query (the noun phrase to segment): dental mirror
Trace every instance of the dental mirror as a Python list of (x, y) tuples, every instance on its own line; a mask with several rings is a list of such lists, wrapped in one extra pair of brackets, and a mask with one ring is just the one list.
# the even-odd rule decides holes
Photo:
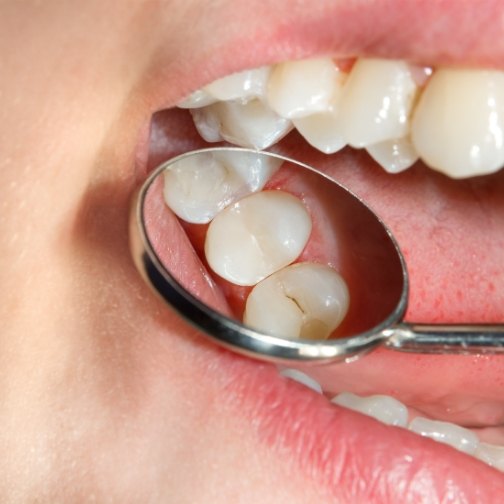
[(357, 196), (313, 167), (273, 153), (223, 147), (189, 152), (165, 162), (152, 172), (133, 199), (130, 223), (130, 243), (135, 264), (146, 281), (169, 306), (215, 341), (237, 351), (260, 359), (278, 362), (302, 361), (323, 363), (352, 360), (379, 346), (405, 351), (428, 353), (504, 353), (504, 338), (501, 325), (465, 325), (431, 326), (403, 322), (408, 296), (408, 275), (404, 259), (392, 234), (375, 213)]

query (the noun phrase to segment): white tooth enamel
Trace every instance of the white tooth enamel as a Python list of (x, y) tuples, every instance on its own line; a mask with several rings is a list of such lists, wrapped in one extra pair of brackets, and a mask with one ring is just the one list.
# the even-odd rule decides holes
[(271, 176), (279, 167), (281, 163), (280, 159), (262, 157), (251, 153), (244, 153), (238, 157), (235, 153), (217, 152), (203, 154), (181, 160), (171, 169), (164, 172), (164, 197), (167, 204), (177, 216), (188, 222), (201, 224), (209, 222), (214, 216), (228, 205), (242, 197), (262, 189)]
[(268, 85), (267, 97), (269, 105), (280, 115), (287, 118), (296, 118), (327, 110), (330, 106), (333, 96), (338, 92), (341, 81), (341, 73), (330, 58), (320, 58), (282, 63), (275, 66), (272, 71)]
[(398, 173), (403, 171), (410, 167), (417, 161), (419, 157), (415, 150), (411, 141), (407, 136), (399, 139), (390, 140), (368, 146), (366, 149), (373, 159), (385, 169), (388, 173)]
[(339, 394), (330, 401), (334, 403), (372, 417), (386, 424), (403, 427), (407, 427), (408, 415), (408, 411), (406, 406), (396, 399), (390, 396), (382, 395), (375, 395), (367, 397), (361, 397), (352, 393), (344, 392)]
[(282, 191), (264, 191), (245, 198), (224, 209), (209, 225), (205, 243), (205, 254), (210, 267), (223, 278), (238, 285), (253, 285), (272, 273), (291, 263), (300, 255), (308, 240), (312, 226), (310, 216), (300, 199)]
[[(280, 117), (259, 99), (254, 99), (246, 103), (232, 102), (220, 102), (205, 108), (196, 110), (193, 114), (196, 126), (205, 140), (209, 141), (218, 141), (223, 139), (235, 145), (262, 150), (268, 148), (282, 138), (293, 129), (292, 123), (287, 119)], [(212, 140), (208, 138), (217, 138), (217, 140)], [(203, 125), (204, 132), (201, 131)], [(209, 129), (212, 133), (208, 134)]]
[(320, 384), (316, 380), (304, 373), (296, 369), (288, 368), (280, 371), (280, 375), (293, 380), (311, 389), (320, 394), (322, 394), (322, 388)]
[(408, 426), (409, 430), (442, 443), (447, 444), (459, 450), (468, 454), (474, 454), (479, 444), (479, 440), (476, 434), (469, 430), (452, 423), (428, 419), (421, 417), (415, 417)]
[(345, 147), (346, 141), (341, 132), (341, 123), (339, 117), (339, 94), (338, 98), (333, 100), (327, 111), (317, 113), (304, 117), (293, 119), (293, 123), (298, 131), (310, 145), (327, 154), (335, 153)]
[(221, 101), (236, 100), (247, 100), (254, 97), (264, 96), (270, 73), (270, 67), (261, 67), (255, 69), (247, 70), (232, 74), (217, 80), (206, 86), (204, 89), (209, 95)]
[(499, 470), (504, 471), (504, 446), (499, 446), (486, 443), (480, 443), (474, 454), (475, 457), (483, 461)]
[(197, 90), (176, 105), (180, 108), (199, 108), (215, 103), (216, 99), (203, 90)]
[(256, 329), (276, 336), (288, 338), (319, 339), (327, 339), (347, 314), (349, 303), (349, 293), (345, 281), (336, 271), (328, 266), (314, 263), (299, 263), (285, 268), (273, 274), (255, 286), (247, 299), (244, 317), (244, 323)]
[(196, 128), (201, 137), (206, 141), (211, 143), (223, 141), (223, 139), (220, 133), (221, 126), (220, 117), (213, 109), (219, 104), (215, 104), (206, 107), (191, 109), (190, 111)]
[(343, 134), (350, 145), (356, 147), (363, 147), (385, 141), (407, 136), (409, 129), (409, 119), (417, 88), (409, 66), (406, 62), (397, 60), (367, 59), (359, 59), (355, 64), (344, 86), (340, 109), (340, 117)]
[(451, 69), (439, 69), (430, 78), (415, 110), (412, 121), (412, 141), (422, 160), (430, 166), (454, 178), (459, 178), (493, 172), (500, 168), (504, 163), (504, 72), (494, 71)]

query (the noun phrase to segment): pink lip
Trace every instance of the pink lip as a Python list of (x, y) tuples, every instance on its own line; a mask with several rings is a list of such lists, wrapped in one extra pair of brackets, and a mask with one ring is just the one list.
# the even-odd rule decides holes
[[(326, 400), (277, 377), (274, 369), (216, 350), (215, 358), (233, 378), (220, 398), (248, 420), (263, 441), (298, 464), (305, 471), (344, 501), (400, 502), (419, 501), (437, 502), (455, 495), (454, 501), (465, 499), (470, 502), (498, 502), (504, 488), (503, 475), (451, 449), (399, 429), (383, 426), (372, 420), (328, 404)], [(449, 63), (504, 67), (504, 29), (498, 22), (499, 2), (487, 2), (476, 10), (463, 8), (464, 2), (424, 2), (420, 1), (370, 2), (318, 2), (316, 6), (304, 5), (293, 7), (283, 0), (250, 17), (249, 32), (231, 33), (222, 46), (207, 45), (189, 61), (177, 62), (166, 66), (168, 72), (177, 71), (180, 77), (169, 93), (160, 84), (154, 84), (149, 94), (153, 111), (172, 105), (184, 95), (209, 81), (238, 69), (315, 54), (354, 55), (366, 54), (401, 58), (434, 64)], [(496, 408), (501, 407), (502, 397), (499, 379), (502, 369), (501, 358), (492, 359), (409, 356), (382, 351), (353, 365), (332, 370), (321, 368), (314, 371), (328, 390), (351, 389), (368, 393), (378, 391), (408, 398), (410, 404), (424, 397), (426, 410), (431, 405), (445, 405), (442, 398), (459, 396), (475, 400), (486, 394), (487, 403), (493, 401), (498, 406), (485, 410), (480, 422), (497, 421)], [(221, 27), (246, 13), (235, 12), (231, 2), (220, 14), (219, 21)], [(169, 156), (191, 148), (190, 141), (164, 147), (163, 156)], [(426, 315), (419, 300), (409, 313), (410, 318)], [(448, 305), (442, 305), (446, 320), (455, 315)], [(449, 371), (450, 381), (440, 378), (440, 366)], [(356, 179), (354, 187), (370, 191), (370, 187)], [(373, 184), (386, 183), (382, 175), (373, 176)], [(488, 316), (492, 318), (499, 314), (497, 309)], [(421, 177), (424, 172), (420, 168), (415, 177)], [(441, 307), (432, 305), (432, 313)], [(414, 372), (416, 380), (409, 379)]]

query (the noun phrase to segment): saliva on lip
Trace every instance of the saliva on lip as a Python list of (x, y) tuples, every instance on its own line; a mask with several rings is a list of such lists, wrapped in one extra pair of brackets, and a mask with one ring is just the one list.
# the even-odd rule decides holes
[(163, 192), (164, 202), (183, 222), (200, 226), (204, 232), (204, 245), (196, 248), (202, 249), (202, 262), (229, 287), (244, 288), (247, 296), (239, 316), (243, 323), (264, 333), (286, 338), (327, 339), (342, 322), (349, 308), (350, 298), (348, 288), (341, 274), (329, 265), (303, 261), (296, 262), (310, 239), (312, 228), (312, 216), (302, 200), (286, 191), (267, 188), (268, 181), (280, 168), (282, 160), (250, 153), (217, 152), (188, 157), (165, 171)]

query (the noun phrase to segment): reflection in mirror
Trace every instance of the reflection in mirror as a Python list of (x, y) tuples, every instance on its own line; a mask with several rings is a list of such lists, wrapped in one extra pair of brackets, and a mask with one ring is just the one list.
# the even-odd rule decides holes
[(143, 215), (148, 240), (167, 272), (187, 291), (203, 303), (225, 316), (236, 320), (263, 333), (290, 339), (320, 340), (353, 336), (370, 330), (391, 316), (400, 301), (404, 285), (402, 265), (394, 244), (383, 225), (363, 203), (345, 189), (320, 173), (297, 163), (260, 152), (237, 150), (210, 150), (182, 157), (167, 165), (151, 183), (144, 198)]

